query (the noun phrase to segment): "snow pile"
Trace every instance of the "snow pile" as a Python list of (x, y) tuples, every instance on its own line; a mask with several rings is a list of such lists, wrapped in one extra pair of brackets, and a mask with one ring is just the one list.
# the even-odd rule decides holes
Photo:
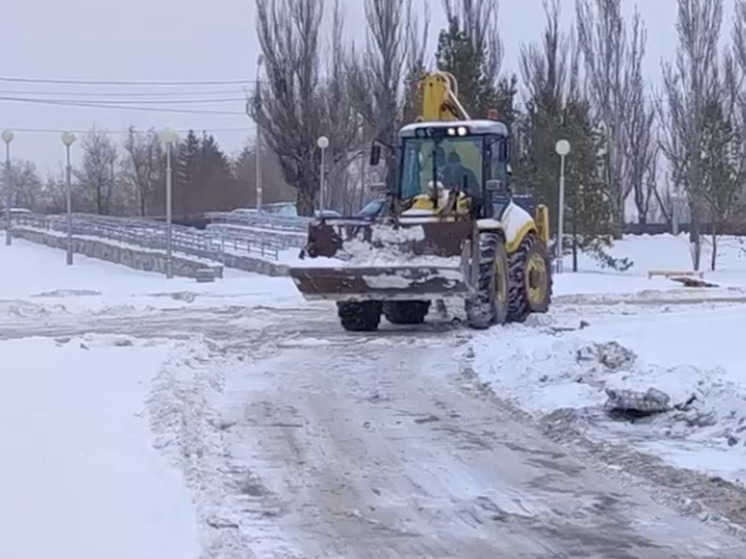
[(577, 351), (577, 362), (587, 361), (593, 363), (599, 363), (610, 370), (615, 371), (629, 367), (633, 365), (637, 357), (631, 350), (622, 346), (618, 343), (613, 341), (608, 343), (598, 344), (592, 344), (582, 348)]
[(608, 399), (603, 408), (612, 412), (617, 412), (647, 415), (655, 413), (662, 413), (670, 410), (670, 397), (665, 393), (652, 387), (645, 392), (630, 390), (621, 390), (608, 388), (605, 389)]
[(371, 229), (371, 241), (375, 244), (392, 244), (416, 242), (425, 240), (425, 234), (423, 226), (413, 226), (396, 228), (392, 226), (377, 225)]
[[(512, 337), (481, 335), (474, 342), (474, 368), (478, 375), (500, 395), (511, 399), (520, 407), (540, 417), (560, 412), (591, 439), (634, 445), (640, 450), (660, 456), (679, 466), (714, 473), (728, 479), (746, 484), (746, 379), (739, 370), (729, 371), (721, 367), (657, 364), (643, 359), (638, 353), (616, 341), (592, 341), (582, 334), (558, 338), (533, 331)], [(677, 347), (663, 348), (676, 353)]]
[(379, 266), (418, 266), (453, 267), (460, 265), (460, 258), (446, 258), (429, 255), (415, 256), (413, 252), (413, 244), (424, 241), (425, 237), (424, 228), (420, 226), (416, 226), (395, 228), (390, 226), (377, 225), (371, 229), (370, 241), (364, 240), (359, 233), (354, 239), (345, 241), (340, 254), (340, 258), (346, 261), (346, 265), (356, 267)]
[[(289, 262), (290, 266), (301, 268), (339, 268), (384, 267), (394, 268), (415, 266), (419, 267), (460, 268), (461, 256), (448, 258), (429, 255), (415, 256), (413, 248), (414, 244), (425, 240), (424, 227), (418, 226), (395, 227), (377, 224), (370, 228), (360, 228), (351, 239), (346, 239), (334, 258), (323, 257), (296, 259)], [(370, 234), (369, 240), (364, 239), (366, 231)]]
[(230, 477), (225, 475), (222, 458), (225, 453), (221, 431), (230, 426), (223, 424), (218, 410), (228, 368), (218, 365), (222, 355), (209, 341), (178, 347), (162, 366), (154, 381), (148, 404), (151, 427), (156, 436), (155, 447), (163, 452), (174, 466), (184, 473), (187, 484), (199, 505), (200, 526), (205, 543), (204, 556), (228, 559), (245, 557), (245, 550), (251, 547), (238, 528), (241, 521), (226, 501), (227, 487)]

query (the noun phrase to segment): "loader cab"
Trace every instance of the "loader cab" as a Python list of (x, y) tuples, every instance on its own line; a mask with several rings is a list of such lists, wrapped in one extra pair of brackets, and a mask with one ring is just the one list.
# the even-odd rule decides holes
[(399, 133), (400, 161), (399, 178), (397, 182), (398, 198), (403, 201), (411, 200), (419, 196), (432, 193), (434, 185), (449, 190), (458, 190), (470, 199), (472, 207), (483, 208), (478, 212), (485, 217), (492, 217), (492, 198), (507, 190), (509, 175), (509, 158), (508, 129), (502, 122), (491, 120), (473, 120), (469, 121), (436, 122), (428, 123), (420, 122), (404, 126)]

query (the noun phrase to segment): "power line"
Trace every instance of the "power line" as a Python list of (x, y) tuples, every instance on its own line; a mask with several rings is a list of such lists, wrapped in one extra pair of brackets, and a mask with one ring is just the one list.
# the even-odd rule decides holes
[(105, 102), (97, 102), (77, 101), (53, 99), (38, 99), (23, 97), (0, 96), (0, 101), (21, 103), (40, 104), (75, 107), (121, 110), (129, 110), (151, 112), (163, 112), (191, 114), (208, 114), (238, 116), (246, 116), (245, 112), (238, 112), (210, 110), (186, 109), (180, 109), (161, 107), (133, 106), (122, 104), (108, 104)]
[(52, 99), (36, 98), (6, 97), (0, 96), (0, 99), (15, 100), (27, 100), (30, 102), (43, 102), (47, 101), (57, 103), (69, 104), (76, 103), (91, 103), (109, 106), (114, 103), (122, 105), (143, 104), (193, 104), (226, 103), (235, 103), (240, 102), (245, 104), (247, 100), (246, 97), (194, 99), (171, 99), (165, 100), (161, 99), (153, 100), (138, 100), (134, 101), (128, 100), (113, 100), (81, 99)]
[[(60, 128), (12, 128), (13, 132), (18, 133), (59, 134), (66, 131), (81, 135), (89, 133), (94, 127), (88, 129)], [(248, 134), (250, 130), (244, 127), (221, 128), (201, 127), (192, 127), (191, 131), (200, 131), (205, 130), (210, 133), (231, 132), (243, 132)], [(127, 128), (115, 130), (96, 128), (97, 132), (107, 135), (120, 134), (124, 134), (128, 132)], [(148, 131), (144, 129), (134, 129), (135, 134), (142, 134)], [(188, 133), (190, 129), (173, 129), (179, 133)]]
[(166, 91), (69, 91), (47, 90), (34, 90), (0, 89), (0, 95), (15, 96), (25, 96), (29, 95), (38, 96), (50, 96), (61, 97), (70, 96), (93, 97), (122, 97), (126, 98), (135, 97), (179, 97), (193, 95), (207, 96), (212, 95), (227, 95), (236, 94), (242, 90), (238, 88), (230, 89), (202, 90), (191, 90), (182, 92)]
[(36, 78), (20, 77), (0, 77), (0, 82), (25, 83), (52, 84), (85, 85), (106, 85), (129, 86), (157, 86), (161, 87), (174, 86), (235, 85), (247, 85), (256, 84), (258, 80), (245, 79), (202, 81), (197, 80), (193, 81), (134, 81), (112, 80), (58, 79)]

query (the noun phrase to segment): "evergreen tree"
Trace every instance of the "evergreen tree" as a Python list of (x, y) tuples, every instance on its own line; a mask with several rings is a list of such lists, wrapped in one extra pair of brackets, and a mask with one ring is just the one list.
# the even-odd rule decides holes
[(200, 156), (198, 170), (198, 183), (193, 194), (200, 211), (209, 211), (226, 210), (235, 205), (234, 199), (236, 190), (228, 159), (217, 143), (213, 135), (204, 134), (200, 146)]
[(192, 194), (197, 188), (197, 183), (199, 179), (200, 147), (200, 140), (191, 128), (185, 138), (174, 150), (172, 164), (174, 171), (173, 208), (175, 214), (183, 216), (195, 213), (191, 200)]
[(525, 115), (520, 118), (516, 127), (518, 140), (514, 182), (533, 193), (536, 201), (548, 205), (553, 230), (556, 234), (559, 214), (559, 188), (560, 160), (554, 149), (558, 140), (565, 139), (570, 142), (571, 151), (566, 160), (565, 214), (568, 218), (569, 232), (574, 234), (574, 249), (588, 252), (604, 266), (626, 270), (632, 264), (625, 260), (613, 260), (604, 249), (611, 245), (611, 209), (608, 198), (602, 190), (601, 171), (601, 142), (590, 113), (590, 103), (579, 87), (577, 52), (571, 52), (567, 38), (560, 32), (558, 4), (551, 9), (547, 8), (547, 22), (541, 45), (530, 45), (522, 51), (521, 67), (525, 85), (529, 92)]
[(232, 171), (238, 192), (237, 197), (237, 207), (256, 207), (256, 182), (255, 151), (253, 146), (246, 144), (232, 163)]
[(717, 252), (717, 236), (722, 223), (726, 221), (732, 213), (744, 180), (739, 170), (740, 151), (741, 147), (737, 131), (730, 116), (724, 111), (723, 104), (716, 95), (705, 103), (703, 111), (703, 121), (701, 145), (702, 196), (708, 207), (712, 239), (711, 270), (715, 271)]
[(627, 269), (633, 264), (626, 259), (614, 259), (606, 252), (612, 245), (613, 235), (616, 229), (614, 225), (613, 205), (605, 193), (605, 184), (603, 180), (602, 136), (592, 123), (590, 102), (586, 99), (570, 97), (564, 107), (561, 134), (571, 143), (572, 151), (567, 159), (566, 178), (566, 211), (572, 237), (573, 261), (573, 270), (577, 272), (577, 252), (582, 251), (588, 253), (603, 266), (623, 271)]
[(453, 74), (457, 81), (459, 98), (462, 104), (473, 118), (482, 116), (480, 102), (485, 92), (485, 86), (482, 74), (482, 68), (484, 61), (484, 53), (476, 51), (473, 43), (467, 33), (462, 27), (457, 16), (452, 15), (449, 19), (447, 28), (440, 31), (436, 55), (436, 63), (439, 70)]
[(458, 87), (458, 98), (472, 118), (486, 118), (490, 109), (497, 109), (499, 119), (511, 126), (515, 117), (515, 110), (513, 102), (517, 86), (517, 77), (504, 78), (494, 85), (488, 73), (489, 55), (487, 43), (477, 44), (457, 15), (451, 14), (448, 18), (448, 27), (440, 31), (436, 55), (436, 63), (439, 70), (451, 73), (456, 79)]

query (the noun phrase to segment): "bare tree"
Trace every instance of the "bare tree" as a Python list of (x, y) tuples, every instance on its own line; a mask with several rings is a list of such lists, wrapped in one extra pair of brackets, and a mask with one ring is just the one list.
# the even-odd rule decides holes
[(81, 166), (75, 172), (81, 195), (86, 202), (99, 214), (111, 214), (116, 175), (117, 150), (115, 145), (105, 133), (94, 128), (82, 139), (83, 158)]
[(688, 196), (691, 216), (690, 239), (694, 269), (700, 270), (702, 209), (706, 206), (703, 197), (704, 179), (701, 158), (706, 100), (714, 95), (713, 91), (719, 87), (717, 75), (718, 63), (718, 42), (722, 21), (723, 0), (678, 0), (678, 16), (677, 20), (678, 44), (675, 63), (663, 63), (663, 80), (664, 96), (658, 105), (663, 131), (661, 149), (671, 165), (675, 184), (681, 185)]
[[(43, 185), (33, 162), (26, 160), (13, 160), (11, 166), (11, 183), (12, 187), (11, 198), (11, 203), (12, 207), (26, 208), (35, 211), (39, 211), (42, 207), (43, 203), (42, 196)], [(3, 186), (3, 191), (7, 187), (6, 182), (6, 175), (3, 171), (0, 182)]]
[(621, 11), (621, 0), (576, 0), (576, 14), (578, 38), (584, 57), (586, 74), (592, 99), (599, 120), (603, 125), (606, 142), (605, 165), (605, 180), (607, 189), (615, 208), (615, 213), (619, 222), (619, 234), (624, 223), (624, 166), (625, 142), (623, 124), (627, 107), (624, 74), (624, 68), (627, 48), (625, 26)]
[(324, 109), (323, 120), (324, 132), (330, 139), (331, 168), (329, 168), (329, 194), (325, 199), (332, 204), (328, 206), (348, 213), (352, 210), (355, 194), (347, 191), (350, 187), (354, 188), (357, 184), (350, 180), (349, 171), (350, 165), (361, 156), (366, 138), (363, 128), (365, 123), (352, 100), (350, 93), (350, 86), (345, 69), (347, 54), (343, 40), (344, 14), (340, 0), (336, 0), (334, 8), (332, 30), (326, 58), (326, 74), (327, 78), (322, 90), (323, 94)]
[(556, 197), (558, 167), (554, 150), (555, 142), (559, 139), (563, 112), (568, 94), (568, 71), (572, 64), (570, 46), (567, 35), (560, 29), (560, 0), (544, 1), (545, 25), (541, 41), (521, 46), (520, 69), (524, 87), (527, 92), (525, 101), (526, 111), (518, 127), (518, 150), (519, 157), (516, 176), (518, 182), (528, 185), (538, 198), (548, 203), (552, 213), (552, 224), (557, 222), (557, 205), (553, 203)]
[(257, 33), (264, 58), (267, 83), (258, 87), (252, 107), (252, 116), (262, 128), (267, 145), (277, 155), (285, 180), (297, 190), (297, 211), (302, 215), (312, 215), (320, 184), (317, 139), (323, 132), (324, 105), (320, 90), (320, 35), (324, 4), (324, 0), (255, 0), (257, 12)]
[(638, 223), (646, 224), (655, 182), (656, 162), (659, 153), (656, 139), (654, 135), (654, 124), (655, 110), (653, 104), (648, 101), (647, 91), (642, 69), (642, 62), (645, 56), (647, 33), (639, 12), (635, 10), (624, 71), (624, 89), (626, 93), (627, 107), (626, 116), (623, 122), (623, 135), (625, 139), (625, 151), (626, 163), (624, 167), (624, 178), (625, 185), (623, 199), (626, 200), (632, 193), (637, 213)]
[(418, 37), (419, 27), (416, 17), (412, 13), (412, 0), (365, 0), (366, 17), (368, 28), (365, 52), (359, 54), (352, 48), (346, 67), (349, 78), (350, 93), (357, 112), (361, 114), (373, 138), (389, 148), (386, 152), (387, 184), (391, 187), (394, 183), (397, 166), (396, 150), (394, 146), (397, 131), (402, 122), (407, 105), (411, 110), (412, 88), (406, 86), (406, 78), (422, 70), (424, 55), (423, 45), (429, 27), (426, 22), (422, 38)]
[(484, 72), (483, 79), (489, 87), (496, 87), (498, 83), (504, 55), (504, 49), (499, 28), (499, 0), (442, 0), (448, 21), (456, 18), (460, 21), (467, 35), (473, 43), (474, 51), (480, 53), (484, 52), (488, 55), (483, 67)]
[(551, 0), (551, 4), (546, 0), (542, 0), (546, 19), (546, 27), (540, 44), (530, 44), (521, 46), (520, 69), (524, 84), (528, 91), (528, 98), (532, 100), (540, 100), (545, 105), (545, 110), (559, 118), (567, 91), (568, 83), (567, 79), (570, 60), (570, 43), (567, 36), (560, 29), (560, 16), (561, 12), (559, 0)]
[[(744, 94), (744, 81), (746, 77), (746, 0), (736, 0), (735, 7), (735, 15), (732, 33), (733, 45), (732, 64), (726, 63), (726, 73), (725, 78), (727, 83), (729, 103), (728, 111), (734, 115), (736, 131), (741, 144), (741, 152), (740, 169), (746, 169), (746, 94)], [(739, 192), (741, 205), (746, 204), (746, 186)]]
[(429, 31), (430, 15), (427, 2), (423, 1), (422, 11), (423, 15), (422, 20), (412, 18), (407, 36), (407, 47), (406, 74), (404, 82), (402, 123), (414, 122), (422, 114), (422, 92), (420, 86), (421, 79), (426, 70), (427, 61), (426, 60)]
[(148, 210), (158, 186), (163, 179), (163, 160), (164, 154), (157, 134), (154, 129), (139, 133), (132, 125), (128, 130), (123, 141), (123, 146), (127, 154), (124, 164), (125, 176), (134, 189), (137, 197), (137, 205), (139, 216), (148, 216)]

